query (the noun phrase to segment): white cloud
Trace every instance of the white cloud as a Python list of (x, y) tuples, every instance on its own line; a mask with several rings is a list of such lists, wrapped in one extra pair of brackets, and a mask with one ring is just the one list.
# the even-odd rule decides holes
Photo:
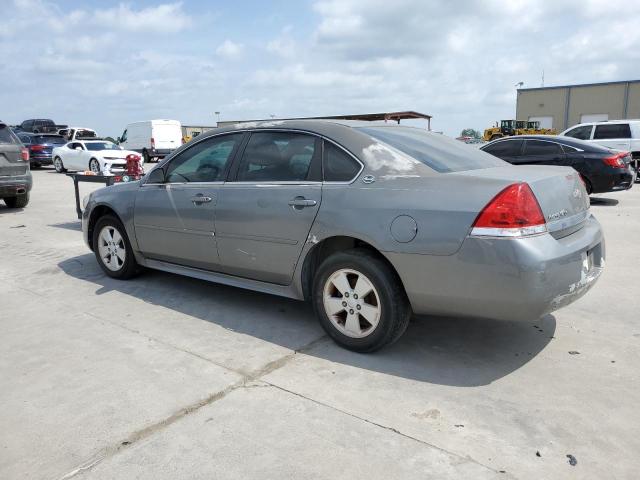
[(129, 4), (124, 3), (120, 3), (117, 7), (108, 9), (98, 10), (93, 13), (90, 20), (97, 25), (110, 28), (131, 31), (147, 31), (163, 33), (166, 32), (178, 32), (191, 25), (191, 19), (182, 9), (182, 1), (177, 3), (163, 4), (153, 7), (149, 7), (138, 10), (133, 10)]
[(243, 44), (235, 43), (232, 41), (227, 39), (221, 44), (216, 48), (216, 54), (222, 57), (229, 59), (238, 59), (242, 55), (244, 48)]

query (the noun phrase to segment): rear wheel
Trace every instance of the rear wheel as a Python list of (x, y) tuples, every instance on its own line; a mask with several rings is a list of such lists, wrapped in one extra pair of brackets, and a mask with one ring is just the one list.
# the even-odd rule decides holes
[(22, 208), (26, 207), (29, 202), (29, 192), (12, 197), (8, 197), (4, 198), (5, 204), (10, 208)]
[(148, 152), (146, 149), (142, 151), (142, 154), (145, 165), (146, 164), (150, 162), (150, 157)]
[(115, 217), (111, 215), (107, 215), (100, 218), (97, 222), (93, 230), (93, 249), (98, 262), (103, 271), (110, 277), (123, 280), (131, 278), (139, 272), (139, 267), (136, 261), (124, 227), (120, 221)]
[(345, 348), (361, 352), (372, 352), (396, 341), (405, 331), (411, 316), (411, 308), (401, 283), (395, 272), (385, 261), (366, 249), (354, 249), (344, 252), (336, 253), (325, 260), (319, 268), (314, 280), (313, 295), (313, 302), (316, 313), (323, 328), (332, 339)]
[(61, 173), (67, 172), (60, 157), (55, 157), (53, 161), (54, 169), (55, 167), (56, 172)]

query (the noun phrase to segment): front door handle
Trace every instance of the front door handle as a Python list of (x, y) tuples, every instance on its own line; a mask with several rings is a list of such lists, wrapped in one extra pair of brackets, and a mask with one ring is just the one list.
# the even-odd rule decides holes
[(206, 203), (208, 203), (212, 201), (212, 197), (200, 195), (195, 195), (197, 196), (192, 197), (191, 202), (195, 205)]
[(295, 208), (299, 208), (310, 207), (317, 205), (317, 200), (307, 199), (303, 197), (295, 197), (294, 199), (290, 200), (288, 204), (293, 207)]

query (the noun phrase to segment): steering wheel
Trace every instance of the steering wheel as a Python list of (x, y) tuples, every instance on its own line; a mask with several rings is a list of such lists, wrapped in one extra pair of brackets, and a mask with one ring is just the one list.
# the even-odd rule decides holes
[(213, 181), (217, 180), (219, 175), (220, 171), (219, 167), (209, 164), (203, 164), (198, 167), (196, 172), (198, 177), (203, 181)]

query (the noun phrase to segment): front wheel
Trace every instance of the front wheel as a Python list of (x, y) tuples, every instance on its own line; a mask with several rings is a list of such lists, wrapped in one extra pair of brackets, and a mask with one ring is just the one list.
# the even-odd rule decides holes
[(67, 172), (60, 157), (55, 157), (53, 161), (53, 164), (56, 172), (61, 173)]
[(101, 172), (100, 165), (97, 159), (93, 158), (89, 161), (89, 170), (96, 174), (100, 174)]
[(396, 341), (405, 332), (411, 316), (411, 308), (400, 280), (389, 264), (379, 257), (366, 249), (354, 249), (334, 254), (326, 259), (319, 268), (314, 280), (313, 301), (315, 311), (323, 328), (332, 339), (345, 348), (360, 352), (372, 352)]
[(103, 271), (110, 277), (123, 280), (131, 278), (138, 273), (139, 267), (136, 261), (124, 227), (116, 217), (107, 215), (100, 218), (94, 227), (92, 243), (94, 252), (98, 262)]

